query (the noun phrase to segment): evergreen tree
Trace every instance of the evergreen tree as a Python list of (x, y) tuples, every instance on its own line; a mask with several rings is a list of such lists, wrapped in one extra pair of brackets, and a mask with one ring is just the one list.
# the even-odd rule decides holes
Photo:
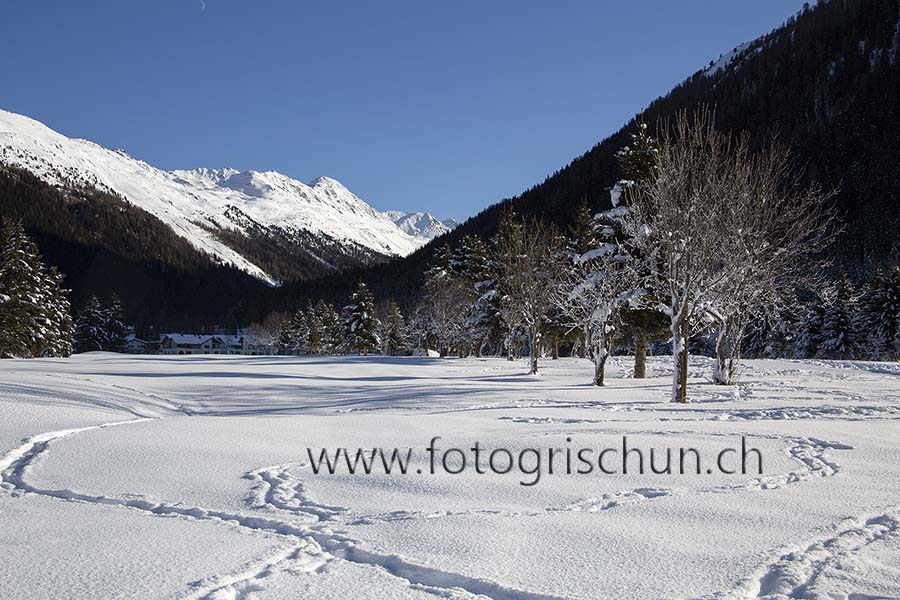
[(322, 348), (321, 352), (324, 354), (335, 354), (340, 350), (343, 338), (343, 324), (334, 307), (330, 304), (320, 300), (316, 307), (316, 312), (322, 324)]
[(379, 346), (378, 331), (379, 324), (375, 314), (375, 307), (374, 298), (365, 283), (359, 281), (349, 303), (345, 308), (345, 344), (348, 350), (355, 352), (361, 355), (365, 355)]
[(399, 307), (392, 298), (388, 303), (386, 317), (383, 322), (381, 338), (383, 354), (390, 356), (395, 356), (403, 354), (407, 350), (406, 335), (406, 327), (404, 319)]
[(798, 332), (800, 318), (793, 306), (787, 306), (780, 311), (777, 316), (772, 320), (766, 346), (766, 353), (769, 358), (786, 358), (792, 356), (792, 351)]
[(484, 242), (476, 236), (468, 235), (462, 238), (452, 254), (448, 272), (459, 288), (457, 319), (458, 325), (454, 341), (458, 346), (459, 356), (467, 356), (472, 353), (479, 354), (484, 343), (485, 332), (481, 322), (481, 316), (476, 313), (479, 296), (477, 283), (483, 280), (487, 250)]
[(799, 317), (789, 305), (783, 308), (775, 314), (771, 315), (765, 314), (751, 319), (748, 324), (747, 331), (743, 346), (745, 355), (755, 358), (785, 358), (794, 355), (799, 325)]
[(840, 280), (837, 286), (834, 300), (824, 316), (821, 333), (821, 341), (817, 350), (817, 356), (823, 358), (848, 359), (856, 358), (861, 354), (863, 346), (858, 306), (858, 298), (849, 279), (845, 277)]
[(576, 208), (573, 221), (569, 228), (569, 234), (567, 238), (567, 250), (574, 256), (580, 256), (597, 247), (598, 242), (596, 234), (593, 215), (594, 213), (591, 209), (586, 197), (582, 197)]
[(32, 287), (33, 275), (25, 254), (25, 234), (20, 224), (4, 219), (0, 228), (0, 358), (25, 356), (28, 351), (29, 325), (31, 318), (31, 304), (29, 297)]
[[(586, 271), (580, 258), (598, 246), (598, 239), (596, 234), (593, 213), (586, 197), (582, 197), (575, 211), (574, 220), (569, 228), (569, 234), (566, 240), (566, 256), (563, 264), (568, 280), (574, 282), (585, 278)], [(568, 325), (577, 331), (580, 338), (577, 343), (580, 357), (585, 359), (591, 351), (592, 323), (587, 312), (576, 314), (575, 306), (568, 302), (563, 302), (567, 310), (563, 311), (563, 315)], [(568, 290), (565, 290), (566, 297), (557, 300), (568, 300)], [(592, 310), (585, 306), (586, 311)], [(557, 306), (562, 302), (556, 301)]]
[(308, 350), (309, 329), (306, 315), (301, 307), (296, 310), (291, 320), (289, 328), (290, 334), (290, 353), (294, 355), (306, 354)]
[(291, 320), (286, 320), (282, 323), (277, 344), (277, 354), (282, 355), (293, 355), (293, 340), (291, 332)]
[(480, 238), (475, 238), (476, 242), (472, 246), (472, 251), (469, 256), (470, 265), (467, 270), (471, 277), (474, 301), (467, 325), (478, 341), (473, 348), (478, 357), (487, 349), (491, 349), (495, 353), (499, 352), (503, 337), (503, 325), (500, 314), (500, 295), (498, 287), (496, 255), (494, 249)]
[(127, 328), (124, 322), (123, 310), (118, 295), (113, 295), (110, 301), (110, 305), (103, 310), (103, 314), (105, 322), (106, 341), (104, 346), (104, 350), (114, 352), (123, 352), (127, 334)]
[(767, 346), (772, 327), (769, 319), (765, 316), (752, 318), (748, 322), (747, 329), (743, 345), (743, 355), (750, 358), (756, 358), (767, 357)]
[(866, 329), (870, 335), (870, 347), (867, 352), (875, 358), (894, 361), (900, 358), (900, 267), (895, 266), (886, 273), (877, 270), (863, 298), (861, 308), (863, 321)]
[(68, 291), (62, 288), (63, 277), (56, 268), (52, 266), (47, 273), (50, 298), (44, 308), (45, 316), (53, 331), (47, 340), (41, 355), (53, 357), (67, 357), (71, 355), (73, 347), (74, 324), (71, 317)]
[[(635, 357), (634, 378), (646, 378), (646, 357), (649, 344), (667, 339), (670, 335), (667, 316), (654, 308), (660, 302), (649, 293), (644, 292), (633, 296), (621, 311), (618, 336), (622, 340), (633, 344)], [(611, 199), (613, 206), (618, 208), (622, 203), (621, 193), (627, 189), (633, 191), (653, 181), (657, 175), (656, 160), (659, 150), (658, 141), (649, 134), (646, 122), (639, 122), (637, 131), (631, 135), (631, 144), (620, 149), (616, 155), (624, 179), (618, 182), (611, 191)], [(614, 221), (606, 231), (607, 235), (611, 232), (614, 239), (620, 242), (627, 242), (621, 229)], [(634, 259), (633, 264), (642, 266), (641, 258), (632, 244), (624, 243), (625, 250)], [(643, 276), (650, 275), (645, 272)]]
[(321, 354), (323, 346), (323, 325), (321, 317), (317, 309), (310, 300), (307, 304), (306, 310), (307, 326), (307, 351), (311, 354)]
[(29, 241), (25, 242), (25, 261), (31, 276), (28, 310), (28, 351), (26, 356), (38, 357), (43, 356), (46, 349), (52, 342), (55, 335), (55, 323), (50, 317), (49, 311), (53, 302), (52, 291), (52, 286), (47, 269), (41, 260), (36, 247)]
[(830, 310), (833, 299), (833, 290), (829, 287), (824, 287), (806, 304), (797, 335), (792, 354), (798, 358), (815, 358), (819, 351), (819, 347), (823, 341), (823, 331), (826, 314)]
[(96, 296), (91, 296), (77, 314), (75, 321), (74, 342), (75, 352), (79, 353), (104, 350), (107, 344), (108, 336), (105, 328), (107, 321), (105, 312)]
[(0, 357), (68, 356), (71, 351), (72, 328), (67, 293), (62, 287), (62, 277), (55, 268), (48, 268), (44, 265), (37, 247), (28, 239), (21, 224), (4, 218), (0, 224)]
[[(631, 144), (623, 147), (615, 154), (626, 181), (639, 184), (656, 178), (656, 156), (659, 150), (658, 142), (649, 134), (646, 122), (639, 122), (637, 131), (631, 135)], [(618, 205), (617, 198), (613, 198), (613, 206)]]

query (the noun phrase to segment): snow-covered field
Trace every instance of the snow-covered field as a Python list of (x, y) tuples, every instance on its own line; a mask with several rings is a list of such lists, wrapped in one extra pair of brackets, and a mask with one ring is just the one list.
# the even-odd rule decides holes
[[(606, 389), (590, 387), (591, 363), (572, 359), (544, 362), (541, 377), (527, 376), (523, 363), (489, 359), (130, 356), (96, 353), (65, 360), (0, 361), (0, 598), (525, 598), (900, 598), (900, 364), (810, 361), (748, 361), (740, 385), (732, 389), (709, 385), (707, 359), (691, 359), (691, 406), (667, 404), (671, 364), (666, 358), (652, 359), (653, 379), (627, 380), (629, 360), (613, 358)], [(763, 455), (763, 474), (586, 474), (546, 473), (531, 487), (522, 473), (478, 474), (471, 468), (459, 474), (312, 474), (306, 448), (413, 448), (414, 466), (427, 466), (426, 445), (437, 435), (440, 447), (526, 449), (619, 447), (623, 436), (636, 448), (695, 448), (707, 464), (725, 447), (740, 447), (742, 436)]]

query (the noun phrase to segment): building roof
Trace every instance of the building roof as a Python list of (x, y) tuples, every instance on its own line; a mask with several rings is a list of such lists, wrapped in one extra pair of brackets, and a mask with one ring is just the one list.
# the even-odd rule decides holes
[(249, 335), (226, 335), (206, 334), (202, 335), (194, 334), (168, 333), (161, 336), (161, 341), (167, 338), (171, 339), (175, 344), (182, 345), (201, 345), (210, 339), (229, 346), (241, 345), (243, 339), (248, 344), (253, 344), (253, 337)]
[(163, 334), (162, 339), (170, 339), (175, 343), (181, 345), (200, 345), (213, 338), (220, 338), (220, 336), (208, 335), (187, 334), (173, 333)]

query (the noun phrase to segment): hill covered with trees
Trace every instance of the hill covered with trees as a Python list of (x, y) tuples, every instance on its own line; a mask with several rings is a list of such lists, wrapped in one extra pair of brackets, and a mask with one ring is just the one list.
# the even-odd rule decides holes
[(173, 328), (246, 323), (256, 315), (268, 312), (271, 290), (264, 283), (232, 266), (217, 264), (152, 215), (107, 192), (89, 188), (62, 189), (45, 183), (29, 172), (11, 167), (1, 167), (0, 172), (0, 214), (25, 224), (29, 236), (37, 245), (46, 262), (64, 275), (64, 286), (71, 290), (72, 305), (79, 308), (93, 295), (104, 297), (116, 295), (121, 299), (128, 321), (138, 326)]
[(357, 280), (366, 280), (378, 297), (394, 297), (407, 307), (420, 292), (423, 273), (432, 265), (443, 244), (457, 245), (468, 234), (486, 239), (495, 233), (501, 212), (511, 208), (524, 217), (539, 217), (565, 229), (573, 221), (578, 204), (584, 197), (595, 212), (610, 207), (609, 190), (622, 174), (615, 156), (642, 121), (654, 130), (660, 120), (703, 104), (715, 107), (716, 127), (722, 130), (749, 133), (752, 144), (762, 144), (773, 135), (792, 149), (794, 164), (805, 169), (805, 183), (816, 183), (825, 189), (839, 189), (833, 201), (845, 228), (840, 240), (831, 247), (837, 272), (861, 277), (900, 259), (900, 91), (900, 8), (895, 0), (834, 0), (807, 7), (771, 33), (734, 49), (730, 62), (702, 69), (650, 105), (624, 127), (545, 180), (519, 196), (499, 202), (408, 257), (317, 282), (315, 288), (288, 287), (289, 296), (347, 296)]

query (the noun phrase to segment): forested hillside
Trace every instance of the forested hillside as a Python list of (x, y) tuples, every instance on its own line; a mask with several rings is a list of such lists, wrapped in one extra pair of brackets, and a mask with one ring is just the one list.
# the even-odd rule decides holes
[(37, 244), (47, 263), (58, 268), (65, 275), (64, 286), (72, 290), (72, 305), (79, 306), (93, 293), (105, 298), (116, 293), (121, 299), (130, 323), (173, 328), (245, 322), (267, 311), (268, 287), (257, 279), (231, 266), (217, 265), (149, 213), (105, 192), (87, 188), (66, 190), (48, 185), (26, 171), (3, 166), (0, 170), (0, 214), (23, 222), (30, 236)]
[(897, 0), (833, 0), (808, 7), (770, 34), (734, 49), (734, 59), (720, 68), (703, 68), (644, 110), (623, 128), (545, 180), (519, 196), (495, 204), (448, 234), (404, 259), (318, 282), (316, 288), (293, 289), (292, 295), (346, 296), (357, 278), (368, 282), (378, 297), (394, 297), (406, 304), (419, 290), (422, 275), (443, 243), (457, 244), (465, 235), (491, 236), (503, 209), (512, 206), (520, 215), (541, 217), (564, 227), (572, 221), (578, 201), (585, 197), (595, 211), (609, 207), (609, 189), (620, 175), (615, 153), (626, 144), (638, 121), (648, 123), (653, 130), (659, 119), (669, 118), (679, 110), (705, 103), (715, 107), (718, 128), (749, 133), (757, 145), (773, 134), (792, 148), (797, 166), (805, 168), (806, 178), (828, 189), (839, 188), (835, 203), (846, 226), (841, 240), (832, 247), (837, 269), (857, 275), (900, 258), (900, 71), (898, 15), (900, 11)]

